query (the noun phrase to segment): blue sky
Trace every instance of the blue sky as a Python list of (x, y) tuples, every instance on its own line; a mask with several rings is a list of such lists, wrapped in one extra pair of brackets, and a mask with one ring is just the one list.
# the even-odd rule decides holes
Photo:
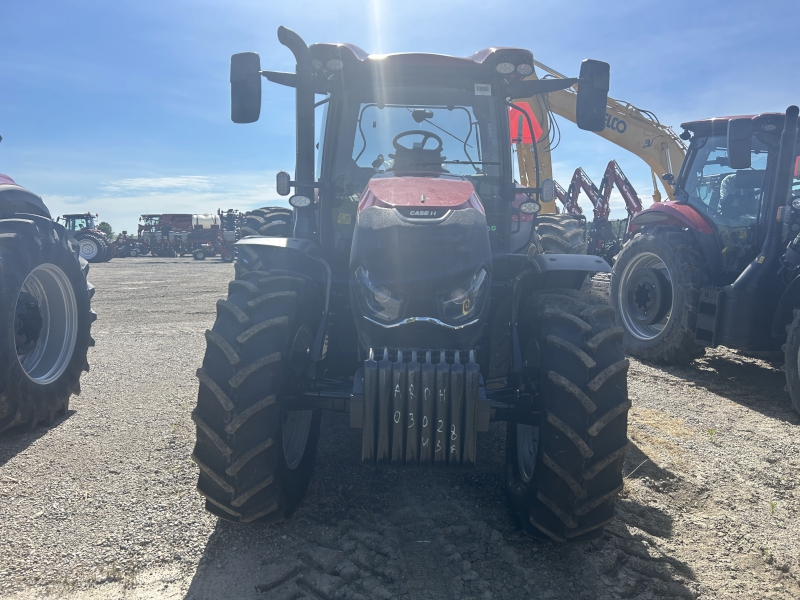
[[(800, 102), (796, 44), (797, 0), (727, 1), (705, 0), (549, 1), (319, 1), (116, 0), (2, 0), (3, 28), (0, 48), (0, 170), (44, 197), (54, 214), (92, 210), (119, 230), (135, 231), (138, 215), (147, 212), (211, 212), (219, 208), (249, 208), (274, 202), (274, 172), (294, 169), (293, 91), (265, 83), (261, 121), (253, 125), (235, 125), (229, 121), (228, 58), (237, 51), (259, 51), (264, 69), (293, 70), (291, 54), (277, 42), (276, 29), (282, 24), (299, 32), (307, 42), (349, 41), (371, 52), (417, 51), (467, 55), (487, 46), (517, 46), (531, 49), (538, 60), (568, 75), (576, 75), (582, 58), (607, 60), (612, 68), (611, 96), (647, 109), (677, 129), (680, 122), (710, 116), (784, 110), (791, 102)], [(653, 192), (648, 169), (638, 158), (594, 135), (562, 122), (562, 142), (554, 154), (555, 179), (566, 185), (575, 167), (582, 166), (598, 182), (608, 160), (615, 157), (645, 200)], [(625, 215), (617, 199), (613, 216)]]

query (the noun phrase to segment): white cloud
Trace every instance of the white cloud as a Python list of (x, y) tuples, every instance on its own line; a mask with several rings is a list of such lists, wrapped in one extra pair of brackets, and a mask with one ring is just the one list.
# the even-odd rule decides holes
[(103, 185), (103, 189), (108, 192), (120, 193), (161, 192), (167, 190), (204, 191), (212, 189), (214, 185), (212, 178), (205, 176), (188, 176), (144, 178), (130, 178), (109, 182)]

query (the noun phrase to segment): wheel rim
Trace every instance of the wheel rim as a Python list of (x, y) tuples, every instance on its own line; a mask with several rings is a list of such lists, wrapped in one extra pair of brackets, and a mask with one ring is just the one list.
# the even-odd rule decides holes
[(310, 432), (313, 415), (313, 410), (304, 410), (302, 411), (291, 411), (286, 413), (283, 425), (283, 446), (286, 463), (289, 469), (293, 469), (297, 468), (302, 460)]
[(670, 272), (662, 259), (654, 253), (646, 252), (635, 256), (622, 272), (618, 289), (619, 314), (625, 328), (632, 336), (643, 341), (651, 341), (658, 337), (666, 328), (672, 317), (672, 308), (674, 301), (674, 289)]
[(80, 256), (87, 260), (93, 259), (98, 255), (99, 251), (98, 244), (94, 240), (86, 238), (79, 241), (79, 250)]
[(525, 424), (517, 424), (517, 449), (518, 467), (521, 479), (525, 483), (531, 482), (535, 468), (538, 450), (539, 434), (539, 427)]
[(15, 329), (19, 362), (29, 379), (40, 385), (46, 385), (58, 379), (69, 364), (76, 344), (78, 325), (78, 310), (74, 291), (67, 275), (57, 265), (46, 263), (36, 267), (28, 276), (23, 284), (17, 303), (17, 320), (22, 326)]

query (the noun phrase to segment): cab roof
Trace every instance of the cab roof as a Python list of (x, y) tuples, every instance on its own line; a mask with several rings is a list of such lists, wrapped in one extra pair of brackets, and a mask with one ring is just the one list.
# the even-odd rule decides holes
[(779, 133), (783, 129), (784, 113), (763, 113), (755, 115), (740, 115), (716, 117), (682, 123), (681, 127), (696, 134), (707, 135), (713, 133), (726, 133), (728, 122), (734, 119), (747, 118), (753, 120), (753, 128), (754, 132), (760, 130), (769, 133)]

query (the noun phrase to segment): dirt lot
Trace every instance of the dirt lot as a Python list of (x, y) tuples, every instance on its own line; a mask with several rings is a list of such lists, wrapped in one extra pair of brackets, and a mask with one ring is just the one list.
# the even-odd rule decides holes
[(196, 467), (189, 459), (195, 435), (190, 417), (197, 386), (194, 374), (204, 351), (203, 331), (213, 323), (215, 299), (224, 295), (233, 267), (213, 260), (139, 258), (92, 266), (91, 278), (96, 287), (96, 346), (90, 353), (91, 372), (84, 378), (82, 396), (73, 398), (69, 415), (52, 427), (0, 436), (0, 593), (3, 597), (130, 598), (450, 598), (800, 598), (800, 493), (796, 484), (800, 460), (800, 418), (790, 409), (777, 366), (720, 350), (686, 368), (662, 369), (632, 361), (630, 375), (632, 448), (626, 463), (626, 486), (614, 520), (600, 541), (586, 545), (559, 546), (528, 541), (515, 529), (506, 507), (503, 486), (504, 425), (496, 424), (479, 440), (479, 470), (463, 474), (364, 469), (358, 464), (361, 430), (351, 430), (342, 415), (325, 415), (319, 454), (309, 494), (291, 521), (274, 527), (221, 523), (204, 512), (202, 499), (195, 493)]

